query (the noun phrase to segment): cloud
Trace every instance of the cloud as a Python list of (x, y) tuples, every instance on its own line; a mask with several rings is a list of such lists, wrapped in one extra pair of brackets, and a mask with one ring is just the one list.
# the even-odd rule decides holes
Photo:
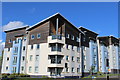
[(23, 22), (19, 21), (12, 21), (7, 24), (3, 26), (3, 31), (11, 30), (14, 29), (19, 28), (25, 26), (25, 24)]
[(3, 40), (0, 40), (0, 44), (2, 41)]

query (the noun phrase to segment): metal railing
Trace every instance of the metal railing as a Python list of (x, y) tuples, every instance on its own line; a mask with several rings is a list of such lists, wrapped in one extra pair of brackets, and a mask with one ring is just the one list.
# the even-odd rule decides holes
[(52, 35), (52, 40), (57, 39), (62, 40), (62, 35)]

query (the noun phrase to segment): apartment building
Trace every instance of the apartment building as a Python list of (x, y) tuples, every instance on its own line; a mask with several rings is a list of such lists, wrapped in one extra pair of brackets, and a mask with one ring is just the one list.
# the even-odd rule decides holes
[[(99, 71), (99, 62), (100, 58), (98, 52), (99, 48), (100, 49), (101, 44), (100, 42), (98, 46), (97, 39), (98, 34), (94, 32), (82, 27), (78, 28), (76, 27), (60, 14), (58, 13), (57, 13), (53, 15), (32, 26), (25, 26), (21, 28), (5, 31), (6, 35), (6, 39), (4, 51), (2, 69), (2, 73), (11, 73), (9, 74), (16, 73), (22, 73), (27, 74), (31, 76), (39, 76), (58, 77), (66, 77), (64, 78), (71, 77), (76, 77), (78, 78), (90, 73), (91, 67), (94, 67), (93, 73), (95, 73)], [(116, 57), (117, 55), (119, 53), (116, 53)], [(112, 48), (108, 49), (111, 50)], [(117, 57), (116, 62), (118, 59)]]
[[(99, 71), (104, 73), (108, 72), (113, 73), (119, 73), (120, 69), (120, 52), (118, 51), (120, 47), (119, 46), (119, 39), (116, 38), (112, 36), (106, 36), (102, 37), (98, 37), (98, 41), (97, 39), (98, 43), (98, 49), (99, 63)], [(108, 70), (109, 68), (109, 72)]]
[(82, 35), (82, 41), (81, 42), (82, 46), (81, 44), (82, 50), (83, 57), (82, 55), (83, 58), (82, 59), (83, 63), (82, 61), (83, 65), (82, 63), (82, 70), (83, 74), (88, 75), (90, 74), (91, 68), (93, 68), (95, 69), (91, 72), (95, 73), (98, 72), (98, 57), (97, 50), (98, 48), (97, 43), (97, 39), (96, 41), (98, 34), (85, 28), (81, 27), (79, 29), (83, 32), (85, 33)]

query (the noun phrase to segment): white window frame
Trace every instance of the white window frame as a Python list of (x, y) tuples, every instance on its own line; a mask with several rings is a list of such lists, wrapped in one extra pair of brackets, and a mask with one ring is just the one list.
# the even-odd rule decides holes
[[(31, 34), (31, 39), (32, 39), (36, 38), (35, 37), (35, 35), (32, 35)], [(32, 37), (33, 36), (34, 36), (34, 38)]]
[(72, 35), (71, 34), (71, 39), (74, 40), (74, 36)]
[(69, 38), (70, 36), (70, 34), (66, 33), (66, 38)]
[[(41, 34), (39, 33), (38, 32), (37, 37), (37, 39), (41, 38)], [(39, 38), (38, 36), (39, 34), (40, 36)]]

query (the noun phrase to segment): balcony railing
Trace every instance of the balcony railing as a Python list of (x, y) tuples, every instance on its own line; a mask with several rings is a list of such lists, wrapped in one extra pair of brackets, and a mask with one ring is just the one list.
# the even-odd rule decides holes
[(57, 60), (57, 62), (55, 59), (51, 59), (51, 64), (61, 64), (61, 60)]
[(57, 39), (62, 40), (62, 35), (52, 35), (52, 40)]

